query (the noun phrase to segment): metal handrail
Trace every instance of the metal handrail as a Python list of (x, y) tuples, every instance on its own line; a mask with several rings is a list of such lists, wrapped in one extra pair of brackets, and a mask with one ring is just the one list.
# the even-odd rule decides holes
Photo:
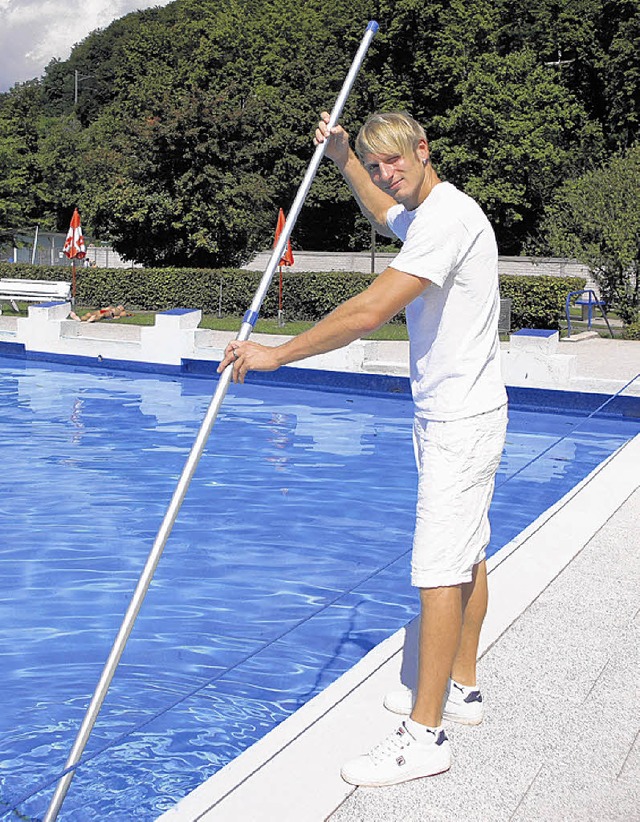
[(566, 299), (565, 308), (568, 330), (567, 335), (571, 338), (571, 319), (570, 314), (571, 302), (571, 298), (580, 295), (589, 294), (588, 302), (584, 303), (589, 307), (589, 315), (588, 328), (591, 329), (591, 305), (595, 306), (599, 308), (602, 314), (610, 334), (613, 339), (614, 335), (604, 308), (606, 302), (598, 298), (598, 297), (593, 289), (584, 289), (570, 292), (569, 292)]

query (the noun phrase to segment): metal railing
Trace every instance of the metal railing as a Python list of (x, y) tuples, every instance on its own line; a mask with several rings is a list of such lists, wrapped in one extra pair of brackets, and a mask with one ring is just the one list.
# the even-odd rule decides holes
[[(572, 304), (584, 306), (587, 310), (588, 331), (591, 330), (592, 323), (593, 309), (595, 307), (599, 308), (612, 338), (615, 338), (605, 310), (606, 302), (600, 299), (592, 289), (584, 289), (577, 291), (569, 292), (566, 299), (565, 307), (568, 331), (569, 338), (572, 332), (570, 311)], [(584, 294), (588, 295), (586, 299), (580, 299)], [(572, 297), (579, 297), (577, 299), (572, 302)]]

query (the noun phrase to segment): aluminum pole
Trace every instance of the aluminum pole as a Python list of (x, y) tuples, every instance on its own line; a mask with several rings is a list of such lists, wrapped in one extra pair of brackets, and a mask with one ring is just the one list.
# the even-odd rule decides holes
[[(231, 363), (221, 375), (199, 431), (190, 452), (155, 540), (146, 562), (100, 678), (64, 768), (65, 773), (60, 779), (43, 821), (52, 822), (56, 819), (102, 705), (170, 533), (232, 378), (233, 368)], [(326, 141), (317, 146), (311, 161), (286, 220), (285, 225), (268, 264), (252, 303), (244, 318), (236, 339), (242, 341), (248, 339), (258, 318), (258, 313), (275, 271), (326, 149)], [(336, 125), (371, 42), (379, 27), (375, 21), (370, 21), (327, 123), (330, 128)]]

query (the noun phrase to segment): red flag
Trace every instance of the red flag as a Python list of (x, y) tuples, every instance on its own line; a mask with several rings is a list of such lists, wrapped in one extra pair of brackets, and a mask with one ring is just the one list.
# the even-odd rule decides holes
[(70, 259), (83, 259), (86, 255), (86, 250), (80, 220), (80, 216), (77, 208), (76, 208), (71, 219), (70, 225), (63, 249), (63, 253)]
[[(290, 240), (288, 238), (286, 250), (279, 263), (281, 265), (291, 266), (295, 263)], [(286, 222), (285, 215), (282, 208), (280, 208), (278, 218), (274, 242), (274, 249), (277, 244)]]

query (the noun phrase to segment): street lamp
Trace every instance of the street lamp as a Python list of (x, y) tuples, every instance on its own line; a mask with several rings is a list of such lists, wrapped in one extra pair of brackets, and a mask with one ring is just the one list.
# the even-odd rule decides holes
[(546, 66), (554, 66), (561, 70), (562, 66), (570, 64), (574, 62), (576, 58), (567, 59), (563, 59), (562, 51), (560, 47), (558, 47), (557, 52), (557, 60), (543, 63)]
[(78, 100), (78, 83), (84, 80), (95, 77), (95, 75), (80, 75), (78, 70), (74, 70), (74, 105), (77, 106)]

